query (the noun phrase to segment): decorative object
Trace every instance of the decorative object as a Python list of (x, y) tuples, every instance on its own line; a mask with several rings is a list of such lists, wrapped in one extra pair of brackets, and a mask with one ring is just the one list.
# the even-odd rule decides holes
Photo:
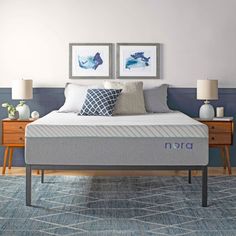
[(31, 118), (34, 119), (38, 119), (40, 117), (39, 112), (35, 111), (34, 110), (31, 114)]
[(105, 89), (122, 89), (121, 95), (118, 98), (117, 103), (116, 101), (115, 108), (113, 114), (117, 115), (132, 114), (144, 114), (146, 113), (144, 100), (143, 87), (143, 83), (142, 81), (128, 82), (106, 81), (105, 80), (104, 85)]
[(97, 84), (91, 85), (83, 85), (71, 83), (67, 83), (65, 87), (64, 93), (65, 97), (65, 102), (61, 108), (60, 107), (59, 112), (68, 113), (66, 112), (80, 113), (81, 110), (83, 106), (84, 102), (86, 98), (88, 88), (89, 89), (95, 89), (104, 88), (103, 85), (95, 85)]
[(89, 116), (112, 116), (113, 111), (117, 100), (122, 90), (120, 89), (88, 89), (85, 102), (84, 102), (80, 115)]
[(32, 86), (33, 83), (32, 80), (26, 80), (22, 79), (20, 80), (14, 80), (12, 83), (12, 99), (19, 100), (21, 100), (19, 104), (17, 105), (16, 109), (19, 113), (19, 119), (22, 120), (26, 120), (30, 118), (30, 109), (28, 105), (26, 105), (24, 100), (28, 99), (32, 99), (33, 95)]
[(217, 107), (216, 110), (216, 117), (220, 118), (224, 117), (224, 107)]
[(14, 106), (8, 103), (4, 103), (3, 102), (2, 107), (7, 108), (8, 114), (8, 118), (11, 120), (15, 120), (19, 118), (19, 113)]
[(71, 79), (82, 78), (111, 78), (111, 44), (106, 44), (80, 43), (73, 43), (69, 45), (69, 76)]
[(214, 108), (213, 107), (210, 103), (209, 100), (217, 100), (218, 98), (218, 80), (197, 80), (197, 99), (200, 100), (205, 100), (199, 111), (199, 117), (202, 119), (206, 119), (211, 120), (214, 118), (215, 114)]
[(168, 106), (167, 101), (168, 95), (167, 91), (168, 89), (168, 85), (166, 84), (162, 84), (162, 85), (147, 89), (144, 89), (143, 94), (144, 92), (144, 98), (146, 111), (149, 113), (166, 113), (171, 112), (171, 111)]
[(156, 43), (118, 43), (117, 46), (117, 78), (126, 78), (159, 79), (160, 77), (160, 45)]

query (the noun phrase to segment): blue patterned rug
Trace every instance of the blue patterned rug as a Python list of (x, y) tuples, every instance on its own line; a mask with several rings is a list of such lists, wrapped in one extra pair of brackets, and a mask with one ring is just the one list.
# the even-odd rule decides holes
[(236, 236), (236, 177), (209, 177), (209, 207), (201, 208), (201, 177), (193, 177), (191, 185), (187, 183), (187, 177), (66, 177), (51, 177), (45, 176), (45, 184), (40, 184), (40, 177), (33, 177), (32, 207), (25, 207), (25, 177), (9, 177), (0, 177), (0, 235), (12, 236), (17, 235), (23, 236), (62, 235), (95, 236), (155, 236), (159, 235), (212, 236)]

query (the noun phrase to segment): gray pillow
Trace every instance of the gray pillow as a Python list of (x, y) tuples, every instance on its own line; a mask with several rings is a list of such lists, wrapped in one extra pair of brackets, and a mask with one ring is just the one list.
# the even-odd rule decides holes
[(145, 107), (147, 112), (152, 113), (164, 113), (171, 112), (167, 104), (167, 92), (168, 86), (167, 84), (163, 84), (163, 85), (149, 89), (145, 89), (144, 92)]
[(144, 114), (146, 113), (144, 101), (143, 88), (143, 83), (142, 81), (134, 82), (125, 82), (109, 81), (105, 81), (103, 86), (107, 89), (122, 89), (122, 91), (116, 103), (114, 111), (114, 114), (126, 115), (131, 114)]

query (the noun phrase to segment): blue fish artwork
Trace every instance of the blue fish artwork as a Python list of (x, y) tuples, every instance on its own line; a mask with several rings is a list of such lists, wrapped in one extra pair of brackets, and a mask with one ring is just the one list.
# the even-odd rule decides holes
[(103, 61), (101, 57), (99, 52), (98, 52), (94, 55), (96, 56), (90, 56), (82, 57), (78, 56), (78, 62), (80, 67), (84, 69), (91, 69), (95, 70), (99, 67), (98, 66), (103, 64)]
[(134, 52), (136, 53), (129, 55), (131, 56), (126, 59), (125, 69), (126, 67), (126, 69), (137, 68), (144, 68), (149, 66), (151, 64), (149, 63), (150, 57), (146, 57), (144, 56), (144, 52)]

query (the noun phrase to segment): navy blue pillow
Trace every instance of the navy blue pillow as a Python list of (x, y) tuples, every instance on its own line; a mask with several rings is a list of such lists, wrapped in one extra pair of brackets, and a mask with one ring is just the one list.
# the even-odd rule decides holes
[(85, 101), (79, 115), (90, 116), (112, 116), (113, 111), (118, 97), (120, 94), (122, 90), (120, 89), (88, 89)]

